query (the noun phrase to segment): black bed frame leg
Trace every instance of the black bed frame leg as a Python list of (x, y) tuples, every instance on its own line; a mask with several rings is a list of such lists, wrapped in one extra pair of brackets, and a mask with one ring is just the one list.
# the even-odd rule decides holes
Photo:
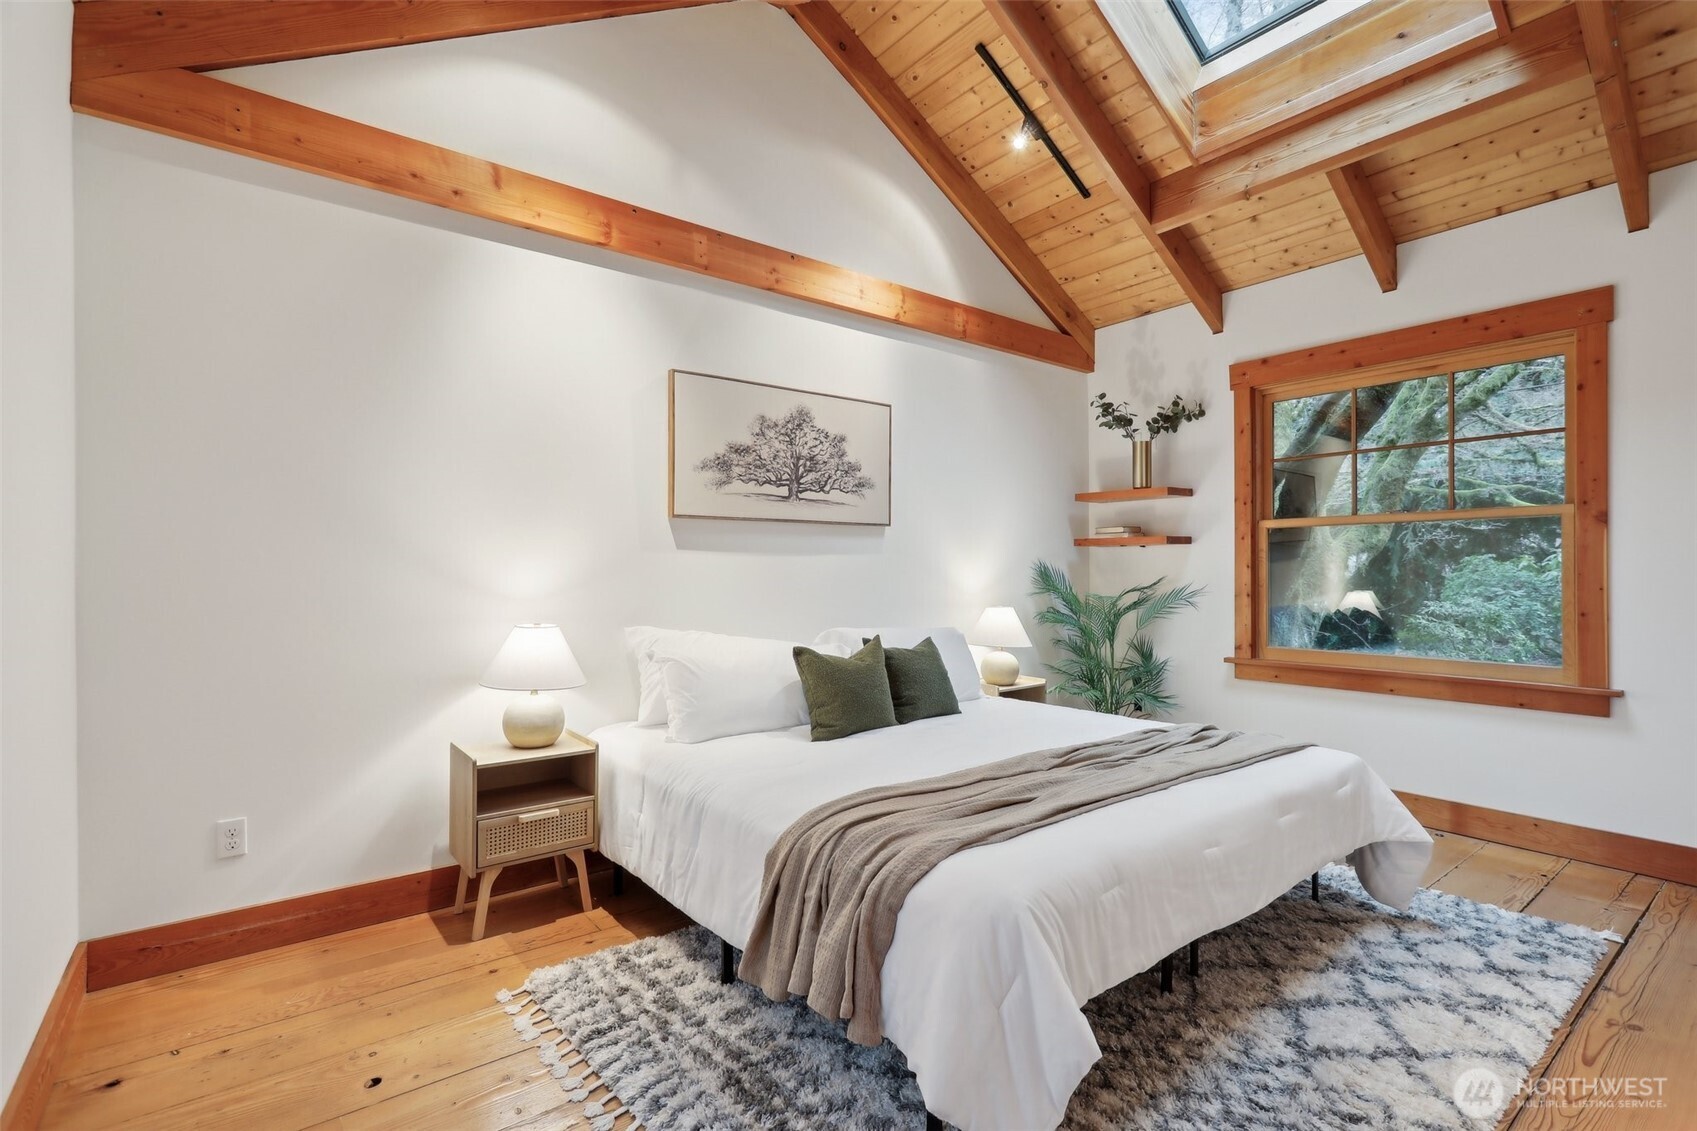
[(1318, 870), (1311, 875), (1311, 898), (1315, 901), (1320, 901), (1320, 882)]
[(720, 983), (724, 985), (732, 984), (736, 978), (735, 970), (734, 951), (729, 943), (721, 940), (721, 948)]
[(942, 1119), (927, 1110), (926, 1115), (926, 1131), (942, 1131), (944, 1125)]
[(1173, 969), (1172, 956), (1169, 954), (1162, 959), (1160, 965), (1160, 992), (1164, 994), (1171, 992), (1173, 983)]
[(1192, 978), (1198, 977), (1200, 968), (1200, 939), (1190, 941), (1188, 952), (1188, 972)]
[(623, 896), (625, 883), (625, 871), (622, 866), (616, 864), (613, 866), (612, 889), (614, 896)]

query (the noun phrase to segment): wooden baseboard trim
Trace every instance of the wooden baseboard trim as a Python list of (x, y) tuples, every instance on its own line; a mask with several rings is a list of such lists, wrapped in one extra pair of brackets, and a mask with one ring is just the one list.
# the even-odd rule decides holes
[[(86, 970), (86, 989), (98, 990), (411, 915), (439, 910), (453, 904), (458, 867), (448, 866), (100, 938), (80, 945), (73, 966)], [(1697, 884), (1697, 849), (1398, 791), (1398, 796), (1424, 826), (1688, 884)], [(505, 869), (497, 886), (497, 895), (546, 882), (554, 877), (550, 860)], [(590, 854), (592, 873), (610, 867), (602, 857)], [(12, 1127), (10, 1101), (4, 1131)], [(13, 1100), (23, 1093), (22, 1073)]]
[[(87, 942), (87, 990), (98, 990), (374, 924), (449, 907), (454, 903), (459, 868), (452, 865), (103, 937)], [(495, 891), (498, 896), (555, 879), (551, 859), (511, 866), (500, 874)], [(591, 872), (611, 866), (591, 852)]]
[(64, 1037), (84, 998), (87, 979), (87, 944), (79, 942), (75, 946), (0, 1115), (0, 1131), (32, 1131), (39, 1126), (55, 1076)]
[(1423, 826), (1685, 884), (1697, 884), (1697, 847), (1684, 846), (1398, 791), (1397, 795)]

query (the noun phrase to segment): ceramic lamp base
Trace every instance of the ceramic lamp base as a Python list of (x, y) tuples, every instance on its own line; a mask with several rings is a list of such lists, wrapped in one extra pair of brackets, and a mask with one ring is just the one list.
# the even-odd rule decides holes
[(555, 743), (563, 732), (565, 723), (563, 707), (555, 698), (534, 691), (513, 701), (505, 710), (502, 720), (503, 734), (514, 748), (527, 749), (547, 747)]
[(1005, 687), (1014, 685), (1019, 677), (1019, 663), (1016, 657), (1006, 651), (996, 650), (988, 653), (982, 658), (980, 666), (982, 680), (992, 686)]

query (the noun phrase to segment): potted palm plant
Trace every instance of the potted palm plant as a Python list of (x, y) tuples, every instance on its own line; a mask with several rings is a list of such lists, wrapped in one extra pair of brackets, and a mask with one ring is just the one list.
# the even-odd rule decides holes
[[(1032, 569), (1032, 595), (1048, 599), (1049, 605), (1037, 613), (1036, 621), (1058, 630), (1054, 642), (1065, 658), (1048, 668), (1059, 678), (1055, 689), (1081, 699), (1099, 712), (1143, 716), (1172, 710), (1178, 702), (1164, 687), (1170, 660), (1156, 656), (1148, 628), (1183, 608), (1194, 608), (1203, 591), (1201, 586), (1185, 585), (1163, 589), (1164, 578), (1114, 594), (1079, 593), (1061, 568), (1038, 560)], [(1129, 620), (1130, 634), (1121, 645), (1120, 637)]]
[(1178, 395), (1166, 406), (1151, 413), (1141, 425), (1139, 415), (1133, 411), (1129, 402), (1112, 403), (1105, 393), (1098, 393), (1090, 405), (1096, 410), (1098, 426), (1121, 434), (1133, 442), (1133, 463), (1132, 488), (1145, 488), (1153, 485), (1152, 464), (1152, 444), (1155, 437), (1163, 434), (1174, 433), (1185, 423), (1202, 418), (1206, 414), (1201, 399), (1188, 403)]

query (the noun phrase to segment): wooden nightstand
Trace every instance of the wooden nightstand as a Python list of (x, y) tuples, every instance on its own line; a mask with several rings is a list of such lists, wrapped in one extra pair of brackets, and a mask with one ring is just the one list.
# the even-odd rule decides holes
[(1014, 684), (1007, 686), (998, 686), (987, 683), (980, 684), (985, 695), (1043, 703), (1046, 702), (1046, 679), (1042, 677), (1026, 676), (1019, 676)]
[(518, 749), (504, 743), (450, 745), (450, 850), (461, 867), (455, 906), (456, 914), (463, 913), (468, 883), (475, 876), (480, 876), (472, 940), (483, 939), (490, 895), (496, 878), (506, 866), (553, 856), (559, 882), (566, 887), (565, 861), (569, 858), (575, 870), (581, 905), (587, 913), (592, 905), (584, 850), (595, 846), (598, 825), (595, 798), (598, 746), (568, 729), (550, 748)]

